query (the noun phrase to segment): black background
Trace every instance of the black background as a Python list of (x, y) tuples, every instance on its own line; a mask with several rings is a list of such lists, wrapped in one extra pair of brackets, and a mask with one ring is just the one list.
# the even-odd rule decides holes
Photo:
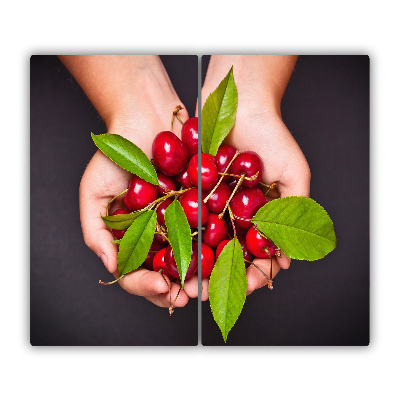
[[(256, 291), (247, 298), (242, 312), (228, 336), (227, 345), (369, 345), (369, 58), (365, 56), (300, 56), (282, 101), (282, 112), (283, 120), (303, 151), (311, 170), (311, 197), (325, 208), (333, 221), (337, 238), (337, 248), (321, 260), (310, 262), (293, 260), (288, 270), (281, 270), (274, 280), (274, 287), (272, 291), (265, 287)], [(223, 345), (222, 335), (213, 319), (208, 302), (202, 306), (202, 344), (207, 345)], [(206, 55), (202, 60), (202, 75), (203, 79), (210, 58)]]
[[(198, 345), (198, 303), (193, 298), (183, 310), (178, 308), (171, 318), (167, 309), (158, 307), (143, 298), (128, 294), (117, 284), (106, 287), (98, 284), (99, 279), (109, 281), (113, 277), (106, 270), (100, 259), (84, 244), (79, 219), (78, 192), (81, 177), (96, 148), (90, 136), (91, 131), (96, 134), (106, 133), (106, 127), (96, 111), (81, 89), (56, 56), (32, 56), (31, 61), (31, 132), (30, 155), (31, 169), (30, 184), (31, 196), (30, 253), (31, 257), (30, 272), (30, 332), (32, 345)], [(198, 86), (198, 56), (166, 56), (161, 58), (181, 100), (188, 110), (190, 116), (194, 116)], [(166, 121), (167, 128), (171, 121)]]
[[(299, 144), (311, 168), (311, 197), (325, 207), (334, 222), (338, 244), (336, 249), (322, 260), (311, 262), (293, 260), (289, 270), (280, 272), (274, 280), (274, 290), (260, 289), (247, 298), (243, 311), (228, 337), (228, 345), (367, 345), (369, 341), (369, 58), (365, 56), (300, 56), (284, 97), (282, 107), (283, 120)], [(31, 173), (31, 222), (30, 226), (31, 244), (30, 306), (31, 344), (37, 345), (197, 345), (197, 302), (192, 300), (170, 318), (167, 310), (155, 306), (143, 298), (130, 295), (121, 289), (118, 284), (105, 287), (98, 284), (98, 279), (109, 280), (110, 276), (99, 259), (84, 245), (79, 219), (78, 196), (79, 182), (86, 166), (96, 150), (89, 133), (105, 133), (105, 125), (80, 88), (58, 59), (53, 56), (32, 56), (31, 61), (31, 136), (30, 151)], [(174, 86), (192, 117), (197, 99), (197, 56), (167, 56), (162, 58)], [(202, 303), (202, 344), (207, 345), (223, 345), (222, 336), (210, 313), (209, 302)], [(209, 57), (202, 57), (204, 76)]]

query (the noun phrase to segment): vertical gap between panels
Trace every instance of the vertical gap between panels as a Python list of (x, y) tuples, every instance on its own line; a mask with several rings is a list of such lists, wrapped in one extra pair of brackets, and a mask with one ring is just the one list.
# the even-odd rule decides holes
[(198, 345), (202, 346), (202, 313), (201, 290), (201, 243), (202, 239), (201, 220), (201, 204), (202, 200), (201, 181), (201, 107), (201, 97), (202, 75), (201, 56), (198, 56), (198, 183), (199, 181), (198, 188), (198, 240)]

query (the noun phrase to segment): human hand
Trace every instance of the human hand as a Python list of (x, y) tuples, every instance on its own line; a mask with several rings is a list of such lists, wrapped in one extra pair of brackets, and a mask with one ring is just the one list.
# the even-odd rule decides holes
[[(272, 190), (268, 193), (267, 201), (280, 197), (295, 196), (309, 196), (310, 186), (310, 172), (308, 164), (302, 152), (291, 134), (283, 122), (280, 111), (280, 102), (295, 62), (293, 59), (283, 59), (278, 56), (212, 56), (204, 85), (202, 89), (202, 106), (212, 91), (213, 92), (234, 64), (234, 75), (239, 99), (235, 124), (225, 143), (241, 151), (254, 151), (259, 155), (263, 163), (263, 182), (267, 184), (277, 182), (277, 188)], [(282, 258), (272, 257), (272, 277), (270, 277), (271, 271), (271, 260), (257, 259), (252, 261), (272, 280), (281, 268), (286, 269), (290, 267), (290, 259), (282, 253)], [(247, 279), (247, 294), (251, 294), (255, 290), (264, 286), (268, 283), (268, 279), (253, 264), (246, 269)], [(208, 300), (208, 279), (202, 279), (202, 300)]]
[[(151, 56), (73, 56), (60, 58), (82, 86), (89, 98), (100, 113), (107, 126), (107, 132), (121, 135), (136, 144), (150, 159), (153, 139), (161, 131), (171, 129), (170, 123), (175, 107), (181, 103), (159, 58)], [(108, 204), (113, 197), (127, 188), (131, 174), (121, 168), (98, 150), (89, 163), (81, 180), (79, 196), (81, 223), (85, 243), (100, 257), (109, 272), (118, 278), (117, 255), (118, 249), (116, 244), (111, 242), (115, 238), (102, 220), (100, 214), (105, 215)], [(160, 307), (170, 307), (170, 299), (174, 300), (179, 290), (180, 285), (163, 278), (160, 273), (139, 268), (118, 281), (122, 288), (132, 294), (142, 296)], [(182, 307), (188, 303), (188, 297), (182, 289), (173, 306)], [(110, 213), (122, 206), (122, 198), (118, 198), (111, 206)], [(175, 121), (173, 130), (176, 135), (180, 137), (181, 126), (179, 122)], [(185, 109), (178, 113), (183, 121), (189, 117)]]

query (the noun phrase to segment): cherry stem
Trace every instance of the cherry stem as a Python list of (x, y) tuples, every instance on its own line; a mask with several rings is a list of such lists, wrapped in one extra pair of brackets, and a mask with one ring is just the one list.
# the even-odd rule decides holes
[(104, 282), (100, 280), (99, 279), (99, 283), (103, 285), (109, 285), (113, 284), (117, 282), (125, 276), (125, 275), (126, 274), (122, 275), (117, 279), (113, 281), (109, 282)]
[[(174, 305), (180, 293), (182, 287), (180, 286), (177, 294), (175, 298), (173, 303), (170, 305), (169, 310), (170, 316), (172, 316), (172, 314), (174, 311)], [(171, 304), (171, 301), (170, 302)]]
[(231, 194), (231, 195), (228, 200), (222, 212), (218, 215), (218, 216), (220, 220), (223, 216), (231, 200), (238, 189), (242, 183), (244, 179), (244, 173), (240, 178)]
[(179, 111), (183, 109), (184, 108), (180, 105), (178, 105), (173, 112), (171, 124), (171, 131), (173, 131), (173, 124), (175, 117), (177, 118), (179, 122), (183, 125), (184, 124), (177, 114), (178, 114)]
[[(243, 175), (239, 175), (227, 173), (218, 172), (218, 174), (223, 176), (228, 176), (238, 178), (239, 178)], [(246, 177), (245, 175), (244, 179), (247, 180), (252, 181), (256, 179), (259, 173), (258, 171), (257, 173), (250, 177)]]
[(262, 185), (268, 188), (268, 190), (264, 193), (265, 197), (270, 191), (271, 190), (277, 188), (277, 182), (274, 182), (270, 185), (266, 184), (262, 182), (258, 182)]
[(237, 237), (236, 229), (235, 226), (233, 213), (231, 209), (230, 205), (228, 205), (228, 210), (231, 221), (231, 222), (233, 229), (234, 233), (234, 237)]
[(197, 235), (198, 235), (198, 231), (194, 232), (190, 235), (193, 237)]
[(106, 212), (106, 216), (109, 216), (109, 208), (111, 204), (115, 199), (124, 194), (129, 190), (127, 189), (124, 190), (124, 191), (112, 198), (109, 202), (107, 206)]
[(156, 233), (157, 233), (164, 237), (168, 242), (170, 245), (170, 242), (167, 236), (163, 230), (162, 229), (159, 223), (157, 221), (156, 226)]
[[(223, 180), (224, 176), (223, 174), (215, 186), (203, 201), (206, 203), (210, 197), (214, 194), (215, 191)], [(231, 161), (230, 161), (225, 170), (226, 171), (227, 171), (235, 159), (241, 153), (239, 152), (241, 151), (237, 150)]]

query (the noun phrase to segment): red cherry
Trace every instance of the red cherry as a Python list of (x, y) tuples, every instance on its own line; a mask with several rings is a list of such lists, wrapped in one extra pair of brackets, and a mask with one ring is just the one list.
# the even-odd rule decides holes
[(163, 173), (159, 171), (157, 173), (158, 180), (160, 184), (157, 188), (160, 195), (163, 196), (167, 194), (171, 191), (173, 191), (177, 190), (177, 186), (175, 181), (172, 177), (168, 176)]
[(253, 225), (249, 230), (246, 236), (246, 243), (248, 248), (253, 255), (258, 258), (267, 259), (271, 258), (275, 253), (275, 247), (273, 243), (268, 239), (264, 237), (256, 230)]
[(189, 151), (182, 141), (172, 132), (168, 131), (162, 131), (154, 139), (152, 147), (153, 157), (155, 165), (165, 174), (169, 176), (172, 176), (177, 174), (183, 170), (187, 163), (189, 158)]
[(205, 278), (211, 275), (215, 262), (215, 257), (213, 249), (205, 243), (201, 243), (201, 278)]
[(131, 211), (136, 211), (141, 209), (145, 207), (157, 199), (158, 194), (157, 187), (135, 175), (130, 179), (128, 190), (123, 199), (126, 208)]
[(141, 266), (149, 270), (152, 270), (153, 266), (153, 259), (157, 251), (158, 252), (160, 250), (166, 246), (162, 244), (154, 240), (153, 240), (146, 258), (144, 262), (143, 262)]
[(193, 185), (189, 178), (188, 170), (186, 167), (184, 170), (179, 173), (176, 177), (177, 182), (184, 188), (186, 189), (194, 187), (193, 186)]
[[(120, 230), (112, 229), (112, 231), (116, 239), (122, 239), (126, 231), (126, 229), (124, 230)], [(112, 215), (126, 214), (130, 213), (127, 210), (123, 209), (116, 209), (118, 210), (114, 211)]]
[[(167, 272), (174, 278), (179, 278), (179, 274), (171, 245), (169, 245), (166, 249), (164, 258)], [(194, 275), (198, 268), (198, 242), (192, 242), (192, 246), (191, 259), (187, 273), (185, 279), (186, 280), (190, 278)]]
[[(237, 185), (239, 179), (233, 178), (234, 177), (229, 177), (229, 180), (227, 181), (227, 185), (231, 192), (233, 192), (233, 191)], [(235, 191), (237, 192), (243, 189), (244, 187), (242, 183), (241, 186)]]
[(219, 256), (221, 252), (225, 246), (230, 240), (228, 239), (226, 240), (224, 240), (219, 243), (216, 250), (216, 258), (218, 259)]
[(159, 205), (156, 212), (157, 216), (157, 220), (160, 225), (165, 227), (165, 212), (167, 208), (173, 201), (171, 198), (167, 198), (159, 204)]
[[(224, 172), (229, 173), (230, 169), (227, 172), (226, 169), (227, 167), (236, 153), (236, 149), (232, 146), (228, 145), (224, 145), (220, 146), (216, 154), (216, 159), (218, 172), (222, 173)], [(224, 181), (228, 181), (230, 177), (226, 176), (225, 175), (224, 180)]]
[(242, 184), (246, 187), (255, 187), (260, 181), (262, 177), (262, 164), (261, 160), (257, 154), (253, 152), (243, 152), (234, 160), (231, 166), (231, 173), (236, 175), (240, 175), (245, 174), (245, 176), (250, 178), (254, 176), (258, 173), (257, 177), (253, 180), (249, 180), (245, 179)]
[(172, 276), (167, 272), (166, 268), (165, 259), (165, 255), (166, 247), (160, 250), (156, 253), (155, 254), (153, 258), (153, 271), (158, 272), (162, 269), (164, 274), (170, 279)]
[(249, 229), (252, 225), (251, 221), (246, 221), (242, 219), (250, 220), (261, 207), (266, 204), (266, 199), (262, 191), (257, 187), (252, 188), (245, 188), (235, 194), (232, 199), (230, 203), (231, 209), (235, 217), (235, 223), (244, 228)]
[(198, 153), (198, 117), (189, 118), (183, 125), (181, 132), (182, 141), (186, 146), (189, 150), (190, 156), (192, 156)]
[[(243, 255), (244, 259), (251, 263), (253, 261), (254, 257), (249, 250), (246, 244), (246, 240), (244, 236), (237, 236), (237, 238), (242, 247)], [(229, 241), (230, 240), (228, 240), (221, 241), (216, 250), (216, 257), (218, 258), (222, 250)]]
[(201, 155), (202, 159), (206, 159), (210, 161), (217, 167), (217, 162), (216, 157), (208, 153), (201, 153)]
[[(209, 190), (214, 187), (218, 180), (218, 173), (216, 165), (211, 161), (210, 157), (203, 157), (202, 153), (201, 166), (201, 182), (202, 190)], [(189, 178), (192, 183), (195, 187), (198, 187), (198, 156), (196, 153), (191, 159), (188, 166), (188, 170)]]
[(227, 237), (227, 229), (225, 223), (223, 219), (219, 219), (217, 214), (209, 213), (208, 220), (206, 224), (206, 230), (202, 234), (202, 241), (211, 247), (217, 247), (219, 243)]
[[(208, 199), (206, 204), (208, 205), (210, 212), (218, 214), (222, 212), (231, 194), (231, 192), (227, 184), (223, 182), (221, 182), (212, 195)], [(211, 191), (211, 190), (205, 192), (206, 198)]]
[(158, 233), (155, 233), (154, 238), (155, 241), (159, 243), (163, 243), (166, 244), (167, 240), (165, 237)]
[[(190, 227), (195, 228), (198, 226), (198, 190), (195, 188), (191, 188), (185, 192), (180, 196), (179, 200), (183, 208), (189, 223)], [(207, 222), (209, 210), (208, 212), (208, 206), (201, 200), (201, 215), (202, 213), (201, 225), (203, 225)], [(204, 199), (204, 194), (202, 194), (202, 199)]]

